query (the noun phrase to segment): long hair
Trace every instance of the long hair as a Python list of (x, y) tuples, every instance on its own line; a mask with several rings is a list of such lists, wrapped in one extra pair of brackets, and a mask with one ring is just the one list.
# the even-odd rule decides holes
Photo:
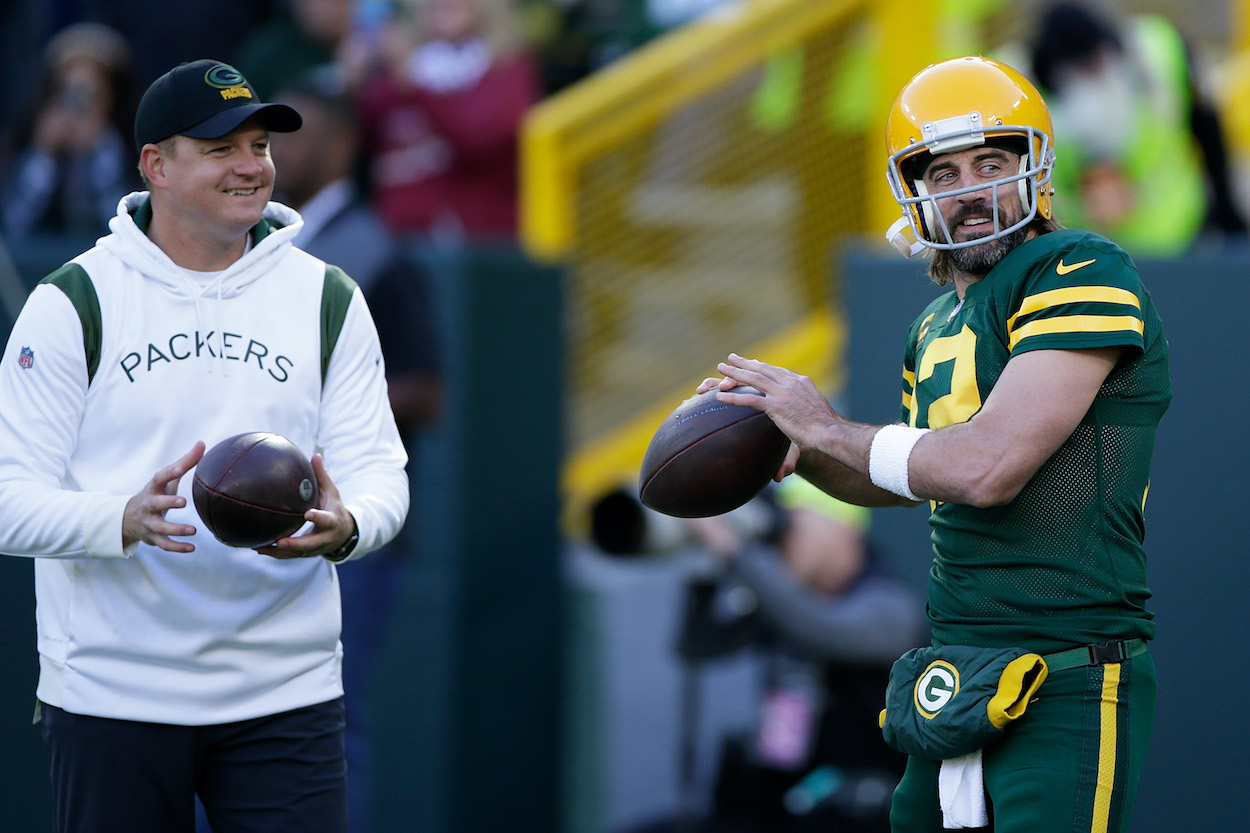
[[(959, 271), (956, 267), (950, 250), (927, 249), (926, 254), (929, 258), (928, 274), (932, 281), (939, 286), (945, 286), (953, 281), (955, 274)], [(1038, 236), (1061, 229), (1063, 225), (1054, 219), (1049, 219), (1038, 215), (1027, 226), (1015, 233), (1020, 236), (1020, 241), (1016, 245), (1032, 236)], [(1014, 235), (1005, 239), (1010, 240)]]

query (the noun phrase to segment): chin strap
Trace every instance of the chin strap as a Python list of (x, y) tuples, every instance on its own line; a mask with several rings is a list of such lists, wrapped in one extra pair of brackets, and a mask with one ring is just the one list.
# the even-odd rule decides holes
[(910, 258), (924, 250), (925, 246), (916, 239), (914, 231), (908, 217), (901, 217), (890, 226), (885, 235), (888, 242), (904, 256)]

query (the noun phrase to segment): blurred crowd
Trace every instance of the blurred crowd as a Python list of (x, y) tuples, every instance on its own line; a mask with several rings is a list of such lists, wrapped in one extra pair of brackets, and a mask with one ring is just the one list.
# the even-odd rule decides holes
[[(517, 221), (517, 133), (529, 106), (607, 65), (660, 33), (736, 0), (238, 0), (181, 3), (152, 16), (137, 0), (62, 0), (53, 3), (15, 2), (0, 11), (9, 94), (0, 104), (0, 183), (4, 191), (2, 228), (6, 241), (32, 234), (94, 235), (102, 232), (120, 197), (137, 186), (130, 132), (137, 93), (165, 70), (182, 61), (211, 56), (236, 65), (264, 98), (278, 95), (312, 68), (330, 68), (352, 104), (361, 135), (354, 177), (392, 232), (455, 240), (515, 236)], [(1105, 14), (1089, 3), (1038, 3), (1028, 29), (995, 26), (1010, 4), (951, 0), (939, 4), (939, 40), (959, 39), (950, 49), (991, 52), (1026, 71), (1050, 100), (1060, 139), (1057, 197), (1071, 223), (1106, 232), (1136, 254), (1170, 256), (1203, 239), (1245, 238), (1244, 202), (1220, 113), (1209, 92), (1211, 74), (1174, 26), (1156, 15)], [(994, 31), (1013, 33), (1008, 43), (993, 41)], [(1153, 176), (1165, 163), (1170, 175)]]
[[(31, 92), (8, 123), (3, 146), (5, 235), (100, 233), (115, 210), (118, 198), (137, 186), (130, 140), (136, 94), (171, 65), (207, 56), (235, 64), (265, 99), (280, 95), (314, 69), (334, 77), (360, 126), (361, 140), (352, 171), (392, 231), (402, 233), (436, 232), (464, 237), (514, 234), (516, 221), (516, 136), (523, 112), (543, 94), (537, 62), (525, 48), (517, 8), (507, 0), (436, 0), (412, 4), (359, 0), (293, 0), (272, 4), (238, 4), (248, 9), (236, 17), (215, 5), (211, 20), (200, 20), (199, 3), (180, 4), (159, 17), (159, 26), (126, 12), (130, 4), (118, 3), (55, 30), (37, 58), (38, 76), (18, 88)], [(287, 191), (280, 174), (276, 190)]]
[(515, 237), (517, 221), (517, 136), (523, 115), (535, 102), (581, 78), (654, 35), (661, 28), (647, 23), (641, 5), (627, 0), (232, 0), (222, 3), (185, 2), (151, 15), (149, 3), (66, 0), (52, 3), (16, 2), (0, 10), (5, 71), (12, 92), (0, 105), (0, 184), (4, 188), (3, 232), (7, 241), (33, 234), (88, 236), (103, 233), (120, 197), (138, 187), (131, 133), (137, 95), (161, 73), (181, 62), (209, 57), (235, 65), (266, 100), (305, 82), (309, 70), (332, 75), (352, 107), (361, 138), (353, 176), (392, 232), (456, 241)]

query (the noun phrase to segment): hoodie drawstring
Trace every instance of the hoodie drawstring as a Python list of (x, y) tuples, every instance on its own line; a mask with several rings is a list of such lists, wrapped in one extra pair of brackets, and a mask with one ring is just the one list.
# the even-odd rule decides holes
[(222, 291), (223, 280), (220, 275), (215, 283), (217, 291), (217, 299), (215, 319), (219, 345), (218, 353), (223, 372), (224, 378), (229, 378), (229, 366), (226, 358), (224, 354), (224, 327), (222, 311), (223, 302)]
[[(214, 281), (216, 288), (216, 308), (214, 317), (215, 323), (214, 331), (218, 334), (217, 361), (221, 366), (225, 378), (229, 378), (229, 371), (228, 364), (224, 355), (224, 341), (222, 308), (223, 302), (222, 280), (220, 276)], [(203, 296), (202, 287), (195, 282), (190, 276), (184, 273), (183, 279), (195, 304), (196, 318), (196, 334), (204, 334), (204, 319), (201, 301)], [(213, 361), (207, 363), (209, 374), (213, 374)], [(213, 348), (210, 342), (206, 339), (205, 343), (211, 352)]]

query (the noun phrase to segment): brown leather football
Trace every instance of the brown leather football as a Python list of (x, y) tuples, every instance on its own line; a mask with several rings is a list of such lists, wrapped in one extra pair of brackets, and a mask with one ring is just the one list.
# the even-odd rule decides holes
[(291, 441), (277, 434), (266, 432), (248, 432), (225, 439), (207, 451), (196, 467), (192, 487), (193, 501), (202, 521), (220, 541), (234, 547), (253, 548), (267, 545), (298, 530), (304, 523), (303, 513), (317, 505), (318, 491), (315, 474), (310, 462)]
[[(745, 504), (760, 493), (780, 467), (791, 443), (765, 413), (748, 407), (719, 402), (714, 389), (686, 399), (668, 416), (655, 433), (644, 456), (640, 473), (639, 494), (642, 504), (662, 514), (678, 517), (704, 517), (726, 513)], [(753, 388), (743, 386), (735, 389), (736, 393), (762, 394)]]

